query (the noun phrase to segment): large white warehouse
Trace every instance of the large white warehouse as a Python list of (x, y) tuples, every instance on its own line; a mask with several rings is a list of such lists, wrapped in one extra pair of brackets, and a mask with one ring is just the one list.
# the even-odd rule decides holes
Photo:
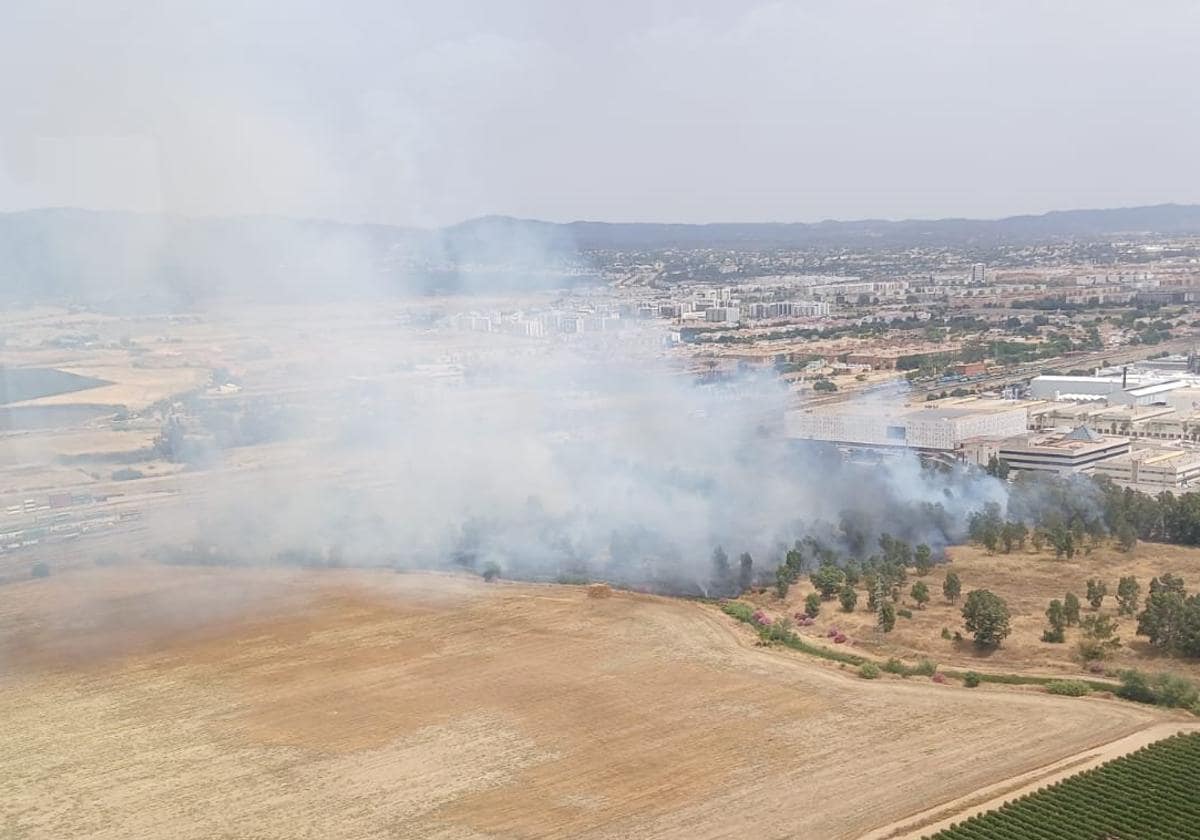
[(973, 401), (970, 405), (907, 407), (849, 405), (799, 410), (789, 413), (786, 426), (788, 437), (850, 445), (880, 447), (905, 447), (933, 451), (954, 451), (967, 439), (979, 437), (1008, 437), (1023, 434), (1027, 427), (1027, 410), (1024, 406), (998, 407), (988, 401)]

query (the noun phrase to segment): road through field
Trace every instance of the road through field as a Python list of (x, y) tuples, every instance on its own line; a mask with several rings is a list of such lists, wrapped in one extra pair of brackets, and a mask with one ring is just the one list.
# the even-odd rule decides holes
[(475, 579), (380, 572), (189, 569), (148, 566), (93, 570), (0, 587), (0, 709), (7, 731), (0, 743), (0, 836), (15, 838), (483, 838), (721, 838), (752, 831), (759, 837), (853, 838), (926, 809), (1144, 729), (1164, 719), (1154, 711), (1125, 704), (986, 687), (972, 690), (915, 680), (865, 680), (785, 651), (755, 647), (748, 634), (710, 606), (628, 593), (590, 599), (583, 588), (482, 583)]

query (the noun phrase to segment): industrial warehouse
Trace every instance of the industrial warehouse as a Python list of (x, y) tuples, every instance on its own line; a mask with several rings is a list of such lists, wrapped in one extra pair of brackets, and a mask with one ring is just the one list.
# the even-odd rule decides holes
[(999, 398), (994, 395), (955, 397), (913, 405), (847, 402), (801, 409), (789, 413), (786, 428), (790, 439), (826, 442), (848, 451), (890, 452), (908, 448), (927, 458), (954, 459), (982, 466), (1002, 461), (1009, 470), (1057, 473), (1087, 473), (1106, 477), (1121, 486), (1154, 494), (1164, 491), (1181, 492), (1195, 487), (1200, 478), (1200, 380), (1194, 355), (1144, 361), (1119, 369), (1101, 369), (1093, 375), (1046, 375), (1033, 378), (1021, 398)]

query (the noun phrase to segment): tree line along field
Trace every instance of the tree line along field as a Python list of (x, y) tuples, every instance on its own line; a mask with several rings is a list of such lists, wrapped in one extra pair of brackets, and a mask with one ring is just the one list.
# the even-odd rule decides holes
[[(877, 614), (870, 609), (867, 586), (860, 581), (853, 609), (847, 610), (837, 596), (822, 598), (805, 571), (782, 599), (775, 588), (756, 588), (740, 597), (773, 618), (803, 613), (810, 597), (816, 600), (812, 626), (796, 627), (799, 634), (830, 647), (832, 628), (847, 637), (843, 647), (882, 660), (892, 656), (911, 661), (924, 657), (944, 667), (998, 673), (1027, 673), (1050, 677), (1114, 679), (1123, 670), (1135, 669), (1153, 673), (1169, 672), (1200, 682), (1200, 660), (1166, 651), (1138, 633), (1138, 614), (1144, 610), (1154, 578), (1181, 577), (1192, 594), (1200, 583), (1200, 548), (1139, 542), (1132, 550), (1123, 552), (1115, 540), (1106, 539), (1072, 557), (1055, 557), (1052, 551), (1027, 546), (1009, 553), (991, 552), (978, 544), (949, 547), (944, 561), (923, 574), (911, 571), (901, 588), (891, 631), (882, 633)], [(1077, 623), (1066, 628), (1062, 643), (1042, 641), (1048, 626), (1046, 611), (1051, 600), (1062, 599), (1071, 591), (1081, 602), (1081, 619), (1096, 616), (1112, 620), (1121, 645), (1103, 649), (1102, 671), (1091, 670), (1082, 657), (1080, 642), (1085, 640), (1085, 629)], [(1009, 613), (1009, 632), (996, 647), (975, 646), (961, 614), (969, 592), (987, 589), (1003, 600)], [(1134, 614), (1122, 614), (1115, 594), (1122, 577), (1136, 578), (1141, 591)], [(1108, 593), (1094, 610), (1087, 600), (1087, 580), (1106, 582)], [(944, 578), (952, 572), (961, 583), (961, 595), (952, 600), (943, 593)], [(910, 592), (917, 583), (925, 583), (929, 600), (918, 604)]]
[(1180, 734), (1062, 781), (932, 835), (933, 840), (1091, 840), (1098, 838), (1184, 840), (1200, 834), (1200, 733)]

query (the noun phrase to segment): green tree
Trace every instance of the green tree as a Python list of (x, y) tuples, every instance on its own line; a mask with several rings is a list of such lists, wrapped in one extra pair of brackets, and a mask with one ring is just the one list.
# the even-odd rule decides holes
[(988, 590), (974, 590), (968, 594), (962, 613), (966, 629), (973, 634), (976, 644), (981, 646), (990, 647), (998, 646), (1010, 633), (1010, 613), (1004, 600)]
[(1137, 632), (1150, 638), (1151, 644), (1190, 657), (1200, 657), (1200, 595), (1188, 595), (1180, 578), (1169, 575), (1151, 580), (1149, 595), (1145, 608), (1139, 616)]
[(871, 581), (868, 587), (868, 610), (873, 613), (877, 613), (886, 596), (886, 591), (882, 579), (876, 579)]
[(879, 606), (877, 622), (878, 629), (885, 633), (890, 633), (895, 626), (896, 618), (896, 610), (894, 604), (886, 600), (882, 600)]
[(1057, 598), (1050, 602), (1046, 612), (1047, 619), (1050, 626), (1043, 634), (1042, 640), (1047, 642), (1060, 643), (1065, 640), (1066, 614), (1062, 603)]
[(815, 618), (819, 615), (821, 607), (821, 597), (816, 593), (809, 593), (805, 599), (805, 612), (808, 617)]
[(930, 595), (928, 587), (924, 581), (917, 581), (911, 588), (910, 594), (919, 609), (924, 609), (926, 604), (930, 599)]
[(1088, 579), (1086, 583), (1086, 597), (1093, 610), (1099, 610), (1102, 604), (1104, 597), (1108, 594), (1106, 584), (1102, 581), (1094, 579)]
[(846, 584), (841, 589), (838, 596), (841, 607), (844, 612), (851, 612), (855, 609), (857, 602), (857, 593), (853, 586)]
[(852, 587), (857, 586), (862, 577), (861, 566), (859, 562), (855, 560), (849, 560), (842, 567), (846, 584)]
[(931, 572), (933, 567), (931, 548), (927, 544), (921, 543), (916, 546), (913, 553), (917, 574), (921, 576), (925, 576)]
[(1004, 553), (1010, 553), (1016, 548), (1023, 548), (1028, 534), (1028, 528), (1023, 523), (1017, 522), (1005, 522), (1001, 527), (999, 536), (1003, 549)]
[(1137, 532), (1133, 525), (1126, 519), (1121, 518), (1114, 529), (1114, 533), (1119, 547), (1122, 551), (1129, 552), (1136, 546), (1137, 540)]
[(1118, 603), (1119, 613), (1123, 615), (1133, 615), (1137, 610), (1140, 587), (1135, 578), (1131, 576), (1124, 576), (1119, 579), (1116, 595)]
[(845, 577), (843, 572), (838, 566), (830, 564), (822, 564), (819, 568), (810, 574), (810, 581), (824, 599), (832, 599), (842, 585)]
[(795, 583), (798, 579), (803, 570), (805, 561), (803, 553), (797, 547), (788, 551), (785, 556), (785, 566), (788, 570), (790, 583)]
[(776, 570), (776, 579), (775, 588), (777, 597), (782, 600), (787, 596), (791, 583), (791, 578), (790, 573), (786, 565), (780, 565)]
[(1112, 617), (1100, 615), (1087, 615), (1080, 624), (1083, 636), (1079, 643), (1079, 650), (1080, 656), (1085, 662), (1103, 659), (1113, 650), (1120, 646), (1120, 639), (1116, 636), (1117, 623)]
[(501, 575), (501, 568), (496, 562), (488, 562), (483, 568), (481, 575), (486, 582), (491, 582)]
[(957, 601), (961, 594), (961, 582), (959, 576), (954, 572), (948, 572), (945, 577), (942, 588), (946, 600), (952, 602)]
[(1073, 626), (1078, 624), (1080, 620), (1081, 603), (1077, 596), (1071, 592), (1067, 592), (1065, 596), (1063, 604), (1066, 621), (1067, 626)]

